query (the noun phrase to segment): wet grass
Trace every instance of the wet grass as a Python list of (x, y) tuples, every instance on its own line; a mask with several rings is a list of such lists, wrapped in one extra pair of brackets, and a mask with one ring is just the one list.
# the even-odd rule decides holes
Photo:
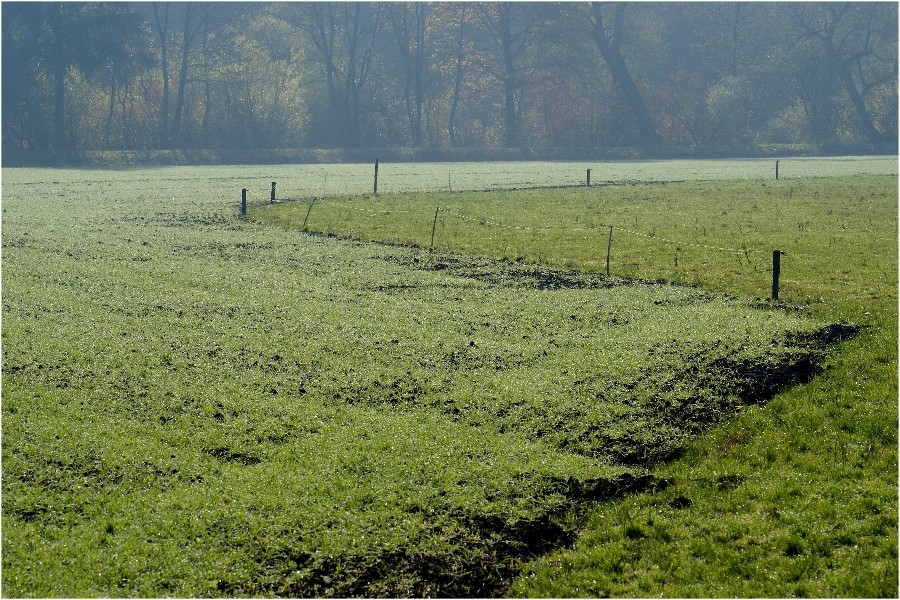
[[(893, 176), (738, 182), (713, 181), (494, 194), (415, 195), (340, 200), (315, 206), (307, 228), (428, 247), (434, 207), (440, 207), (435, 246), (439, 249), (505, 258), (515, 264), (542, 263), (565, 269), (605, 270), (609, 225), (614, 225), (610, 267), (613, 275), (683, 282), (700, 288), (748, 298), (769, 296), (771, 281), (771, 250), (783, 249), (780, 296), (816, 318), (863, 324), (862, 332), (825, 363), (825, 372), (808, 384), (779, 393), (766, 407), (747, 407), (726, 424), (698, 438), (683, 457), (651, 471), (673, 482), (663, 493), (641, 494), (600, 506), (578, 524), (581, 535), (573, 548), (550, 554), (530, 565), (508, 593), (520, 596), (794, 596), (893, 597), (897, 590), (897, 182)], [(260, 219), (282, 219), (295, 209), (285, 206)]]
[[(766, 408), (758, 407), (775, 391), (829, 369), (789, 395), (826, 383), (848, 354), (824, 355), (826, 346), (852, 330), (826, 324), (851, 321), (868, 326), (844, 347), (880, 348), (883, 374), (896, 364), (895, 347), (871, 343), (897, 315), (812, 305), (804, 311), (775, 309), (735, 286), (706, 291), (648, 281), (675, 276), (634, 271), (647, 282), (582, 272), (575, 252), (560, 261), (547, 256), (554, 242), (536, 251), (557, 268), (532, 266), (527, 244), (508, 262), (505, 249), (483, 252), (445, 246), (438, 253), (315, 236), (236, 219), (233, 204), (221, 201), (241, 183), (241, 173), (163, 169), (124, 180), (99, 172), (28, 170), (3, 171), (3, 593), (13, 596), (143, 595), (484, 596), (502, 594), (521, 572), (512, 594), (586, 595), (584, 584), (613, 554), (586, 555), (609, 529), (632, 545), (616, 549), (622, 566), (653, 542), (661, 553), (701, 517), (709, 528), (724, 511), (714, 503), (766, 478), (753, 470), (771, 464), (769, 476), (792, 477), (796, 466), (776, 452), (771, 462), (740, 462), (765, 427), (744, 434), (732, 424), (776, 414), (787, 424), (777, 448), (803, 443), (811, 464), (822, 448), (794, 431), (799, 418), (782, 395)], [(891, 550), (890, 501), (878, 492), (896, 435), (896, 411), (873, 400), (871, 420), (857, 419), (858, 404), (844, 399), (845, 407), (824, 403), (821, 419), (842, 418), (836, 443), (855, 481), (872, 480), (852, 508), (858, 518), (841, 539), (860, 543), (883, 538), (874, 555)], [(886, 241), (879, 233), (896, 225), (896, 194), (888, 207), (876, 188), (873, 217), (847, 216), (847, 223), (869, 223), (879, 254), (869, 268), (896, 267), (896, 236)], [(777, 523), (757, 556), (807, 557), (809, 534)], [(796, 526), (795, 504), (807, 489), (799, 483), (765, 504)], [(661, 502), (683, 524), (654, 528), (633, 502)], [(647, 578), (631, 584), (624, 566), (620, 589), (607, 579), (595, 592), (647, 589)], [(876, 306), (897, 289), (888, 283), (869, 289)], [(526, 569), (526, 561), (572, 543), (575, 555), (553, 554)], [(676, 469), (705, 461), (713, 470), (689, 477)], [(527, 197), (500, 195), (493, 202), (507, 207), (526, 203)], [(590, 206), (576, 190), (546, 193)], [(710, 436), (736, 435), (725, 455)], [(875, 434), (865, 457), (852, 440)], [(577, 563), (565, 580), (554, 568)], [(604, 519), (610, 509), (629, 518)], [(421, 201), (402, 195), (410, 210)], [(696, 441), (712, 424), (724, 425)], [(623, 493), (648, 492), (615, 502)]]

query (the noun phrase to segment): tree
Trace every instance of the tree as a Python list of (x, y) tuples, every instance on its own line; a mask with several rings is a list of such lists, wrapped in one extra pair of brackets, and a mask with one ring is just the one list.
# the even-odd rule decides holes
[[(109, 99), (101, 147), (108, 149), (113, 147), (113, 125), (118, 107), (131, 92), (131, 88), (135, 75), (151, 67), (152, 61), (150, 42), (147, 38), (143, 21), (135, 12), (129, 17), (133, 22), (131, 28), (112, 27), (106, 31), (106, 35), (112, 42), (106, 55), (105, 63), (100, 71), (101, 82), (105, 79), (109, 89)], [(117, 147), (129, 147), (128, 136), (123, 136)], [(130, 130), (128, 125), (124, 121), (127, 117), (123, 111), (123, 132)]]
[(422, 133), (423, 109), (426, 91), (430, 78), (428, 40), (427, 34), (429, 18), (432, 12), (429, 4), (422, 2), (388, 4), (387, 9), (399, 54), (403, 85), (403, 102), (409, 123), (412, 145), (417, 148), (422, 145)]
[(6, 158), (51, 159), (54, 151), (239, 146), (266, 148), (281, 147), (443, 146), (572, 148), (628, 145), (653, 155), (663, 145), (677, 148), (688, 144), (700, 151), (755, 151), (761, 143), (818, 144), (869, 152), (897, 148), (897, 5), (883, 2), (790, 4), (768, 3), (579, 3), (449, 2), (161, 3), (2, 3), (2, 145)]
[(493, 65), (488, 67), (493, 76), (503, 84), (503, 106), (505, 146), (510, 147), (518, 147), (522, 142), (521, 116), (524, 106), (527, 86), (526, 75), (531, 69), (529, 52), (532, 48), (541, 19), (540, 6), (529, 3), (498, 2), (478, 5), (481, 21), (492, 42), (494, 53)]
[(201, 3), (187, 2), (183, 5), (183, 31), (181, 41), (181, 60), (178, 78), (178, 84), (176, 96), (176, 102), (171, 135), (172, 139), (177, 146), (183, 146), (181, 137), (182, 123), (182, 116), (184, 111), (185, 97), (185, 92), (188, 80), (189, 57), (191, 48), (199, 34), (204, 30), (204, 16), (209, 17), (210, 5)]
[(462, 115), (468, 105), (467, 98), (474, 75), (474, 64), (480, 61), (482, 53), (475, 45), (476, 30), (478, 25), (474, 5), (466, 2), (448, 2), (435, 4), (432, 10), (434, 24), (433, 49), (433, 72), (438, 85), (442, 84), (443, 100), (445, 113), (441, 121), (446, 124), (446, 129), (440, 128), (450, 146), (459, 148), (464, 142), (461, 125)]
[(379, 3), (306, 3), (284, 6), (280, 14), (283, 19), (303, 33), (311, 51), (307, 55), (324, 76), (332, 127), (336, 133), (334, 146), (356, 147), (360, 144), (365, 116), (363, 112), (363, 92), (369, 83), (369, 76), (381, 49), (378, 45), (379, 34), (384, 24), (385, 6)]
[[(792, 7), (792, 14), (802, 39), (815, 41), (824, 52), (823, 63), (840, 83), (847, 95), (861, 133), (868, 142), (874, 145), (881, 145), (891, 132), (880, 132), (875, 128), (873, 116), (866, 104), (864, 95), (884, 83), (897, 80), (897, 8), (895, 4), (881, 3), (826, 3), (822, 4), (800, 5)], [(827, 81), (828, 74), (821, 74), (816, 81)]]
[(463, 79), (463, 69), (466, 45), (466, 22), (468, 7), (465, 3), (457, 4), (457, 18), (455, 22), (455, 44), (453, 78), (453, 90), (448, 121), (448, 136), (453, 146), (460, 146), (460, 141), (457, 132), (456, 119)]
[(47, 119), (49, 94), (40, 57), (45, 48), (41, 41), (45, 37), (44, 26), (47, 11), (39, 5), (24, 3), (3, 3), (0, 7), (2, 11), (2, 78), (4, 85), (0, 86), (3, 116), (2, 127), (3, 154), (7, 157), (42, 154), (50, 149), (52, 133)]
[(169, 115), (170, 101), (168, 64), (169, 12), (170, 2), (152, 3), (155, 29), (161, 52), (162, 97), (160, 110), (159, 145), (164, 148), (170, 147), (171, 141), (169, 130)]
[[(184, 131), (186, 127), (187, 96), (188, 84), (194, 80), (190, 74), (192, 69), (192, 54), (199, 44), (204, 44), (208, 41), (210, 34), (239, 18), (247, 9), (241, 5), (230, 5), (226, 3), (196, 2), (186, 2), (181, 4), (182, 10), (181, 16), (180, 57), (174, 112), (171, 123), (170, 134), (171, 144), (177, 147), (185, 147), (186, 137)], [(203, 54), (201, 64), (208, 64), (208, 56)]]
[[(66, 82), (70, 69), (77, 69), (87, 73), (94, 73), (111, 60), (122, 60), (128, 40), (139, 34), (140, 18), (123, 4), (24, 3), (8, 10), (4, 7), (4, 17), (11, 19), (9, 34), (20, 44), (8, 47), (4, 57), (6, 68), (12, 68), (7, 60), (30, 61), (33, 76), (48, 78), (52, 87), (52, 111), (49, 146), (54, 151), (66, 151), (69, 147), (66, 111)], [(27, 80), (24, 84), (36, 91)], [(19, 27), (27, 31), (16, 32)], [(5, 34), (7, 29), (4, 18)]]
[[(162, 93), (160, 111), (160, 147), (169, 148), (182, 145), (182, 119), (185, 106), (185, 94), (188, 81), (189, 59), (192, 47), (201, 33), (208, 30), (208, 20), (212, 10), (216, 9), (215, 5), (203, 3), (188, 2), (173, 4), (166, 2), (152, 2), (154, 30), (160, 51), (160, 63), (162, 83)], [(171, 102), (169, 64), (169, 52), (175, 18), (174, 11), (170, 11), (170, 6), (181, 6), (180, 66), (178, 73), (174, 116), (170, 119)]]
[(621, 52), (621, 46), (624, 34), (624, 22), (627, 3), (615, 3), (612, 8), (613, 17), (605, 19), (604, 14), (608, 14), (600, 2), (592, 2), (593, 18), (593, 39), (607, 66), (614, 81), (622, 93), (627, 104), (630, 108), (638, 133), (638, 144), (648, 146), (658, 146), (661, 141), (647, 107), (627, 66)]

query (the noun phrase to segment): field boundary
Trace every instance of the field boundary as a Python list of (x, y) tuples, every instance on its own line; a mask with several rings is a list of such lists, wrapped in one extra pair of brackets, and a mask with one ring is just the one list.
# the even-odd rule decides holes
[(271, 177), (260, 177), (267, 185), (261, 189), (255, 184), (247, 188), (251, 204), (270, 200), (269, 180), (278, 183), (278, 200), (342, 197), (437, 193), (516, 191), (534, 189), (557, 189), (652, 184), (733, 180), (763, 181), (792, 180), (817, 177), (886, 175), (897, 177), (898, 164), (895, 156), (842, 157), (775, 159), (752, 158), (702, 161), (680, 160), (664, 161), (632, 160), (599, 162), (585, 161), (577, 162), (495, 161), (482, 163), (432, 162), (414, 164), (377, 161), (373, 163), (334, 163), (330, 165), (297, 165), (273, 170)]
[[(439, 205), (437, 208), (441, 213), (451, 215), (464, 220), (481, 225), (524, 231), (546, 231), (551, 230), (571, 232), (596, 232), (601, 229), (611, 228), (616, 231), (653, 240), (665, 245), (688, 246), (721, 252), (741, 254), (745, 255), (749, 253), (762, 254), (770, 253), (770, 251), (756, 250), (745, 248), (728, 248), (675, 240), (659, 236), (641, 233), (619, 225), (602, 222), (591, 228), (575, 227), (555, 227), (548, 225), (541, 227), (533, 227), (521, 225), (508, 225), (481, 218), (475, 218), (458, 212), (442, 209)], [(350, 206), (335, 199), (323, 199), (319, 200), (311, 200), (310, 205), (314, 202), (331, 204), (362, 213), (371, 213), (371, 210)], [(378, 213), (394, 213), (409, 214), (422, 211), (398, 210), (382, 210)]]
[[(703, 244), (638, 232), (628, 227), (603, 222), (597, 223), (592, 228), (555, 226), (547, 225), (540, 227), (504, 224), (483, 218), (477, 218), (458, 212), (444, 209), (437, 205), (432, 217), (430, 212), (407, 210), (376, 210), (377, 215), (422, 213), (423, 225), (424, 229), (426, 219), (431, 222), (430, 251), (434, 250), (435, 234), (439, 212), (478, 225), (520, 231), (540, 232), (591, 233), (599, 234), (608, 229), (606, 249), (605, 270), (607, 276), (611, 275), (610, 262), (611, 262), (614, 232), (618, 232), (648, 240), (667, 247), (683, 248), (688, 247), (744, 257), (749, 264), (751, 255), (761, 257), (771, 255), (772, 292), (770, 297), (774, 301), (778, 301), (779, 280), (781, 276), (781, 258), (789, 253), (781, 249), (762, 250), (745, 247), (732, 248)], [(280, 202), (310, 202), (301, 228), (303, 232), (312, 233), (306, 226), (315, 204), (328, 204), (352, 211), (366, 218), (374, 218), (372, 209), (351, 206), (339, 200), (314, 197), (308, 200), (294, 199), (285, 199)], [(401, 245), (425, 248), (424, 244), (409, 242)], [(791, 250), (789, 256), (803, 258), (802, 254)], [(344, 237), (360, 241), (365, 241), (351, 235)], [(242, 216), (246, 216), (246, 204), (242, 208)], [(261, 202), (256, 205), (267, 205)]]
[[(778, 303), (780, 283), (797, 284), (796, 274), (792, 275), (792, 263), (816, 264), (817, 256), (804, 254), (804, 248), (795, 249), (796, 239), (785, 237), (783, 244), (775, 243), (769, 248), (755, 247), (749, 238), (738, 246), (707, 244), (695, 239), (657, 233), (655, 226), (643, 232), (630, 224), (600, 218), (579, 223), (577, 218), (573, 224), (544, 222), (539, 215), (525, 223), (501, 218), (481, 216), (457, 207), (449, 208), (442, 206), (442, 199), (455, 197), (459, 193), (477, 194), (528, 191), (538, 189), (556, 189), (642, 185), (657, 186), (689, 181), (683, 180), (655, 181), (634, 179), (617, 183), (609, 180), (588, 186), (586, 181), (570, 185), (537, 185), (497, 189), (486, 188), (462, 191), (392, 191), (380, 194), (372, 193), (276, 198), (274, 180), (267, 200), (256, 192), (252, 205), (257, 207), (282, 203), (305, 203), (307, 207), (299, 229), (306, 232), (319, 230), (316, 224), (316, 205), (329, 206), (358, 215), (350, 220), (350, 232), (330, 231), (328, 226), (319, 231), (362, 241), (382, 241), (390, 244), (435, 250), (435, 245), (452, 245), (458, 242), (460, 221), (481, 227), (533, 234), (547, 234), (564, 244), (567, 237), (595, 240), (596, 254), (589, 271), (604, 271), (610, 277), (616, 269), (611, 265), (618, 253), (626, 272), (645, 260), (640, 254), (635, 255), (635, 242), (615, 242), (623, 236), (647, 241), (637, 246), (647, 249), (652, 263), (663, 255), (678, 268), (680, 264), (697, 265), (708, 259), (690, 251), (711, 252), (736, 257), (742, 269), (753, 270), (752, 276), (760, 285), (759, 277), (768, 271), (771, 278), (771, 300)], [(371, 228), (362, 223), (382, 219), (389, 215), (402, 215), (407, 233), (379, 238), (354, 232), (358, 224), (363, 229), (384, 230), (385, 222)], [(377, 198), (401, 198), (414, 196), (425, 201), (389, 209), (377, 204)], [(670, 280), (694, 286), (702, 277), (695, 266), (688, 266), (694, 273), (686, 278), (675, 278)], [(507, 257), (523, 260), (529, 251), (525, 246)], [(690, 179), (692, 184), (723, 181), (715, 179)], [(447, 230), (445, 218), (457, 219), (456, 227)], [(516, 175), (518, 170), (493, 171), (500, 178), (504, 173)], [(401, 170), (394, 177), (411, 177), (415, 174)], [(246, 217), (247, 203), (240, 210), (240, 217)], [(785, 200), (793, 194), (793, 188), (787, 188)], [(656, 278), (652, 273), (639, 275), (643, 278)], [(410, 236), (410, 223), (418, 233)], [(782, 277), (782, 267), (787, 267), (787, 277)], [(798, 231), (803, 232), (803, 223), (798, 223)], [(624, 257), (616, 247), (625, 249)], [(758, 297), (765, 293), (760, 288)], [(803, 178), (814, 179), (827, 176)]]
[(464, 162), (519, 161), (549, 161), (656, 159), (722, 159), (748, 157), (765, 158), (783, 156), (798, 157), (843, 155), (849, 153), (870, 154), (880, 148), (865, 146), (838, 148), (809, 144), (763, 144), (743, 147), (728, 148), (666, 147), (646, 148), (623, 146), (559, 148), (513, 148), (443, 147), (423, 148), (401, 147), (366, 148), (205, 148), (141, 150), (92, 150), (57, 152), (20, 152), (14, 156), (4, 156), (4, 167), (77, 167), (166, 166), (291, 164), (298, 163), (312, 164), (366, 162), (377, 156), (395, 162), (449, 161)]

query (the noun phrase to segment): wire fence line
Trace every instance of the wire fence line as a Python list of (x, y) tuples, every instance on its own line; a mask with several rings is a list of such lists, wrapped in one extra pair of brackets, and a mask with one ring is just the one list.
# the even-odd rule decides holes
[[(527, 231), (549, 233), (563, 231), (567, 234), (579, 232), (588, 232), (594, 234), (605, 229), (609, 230), (606, 257), (606, 275), (610, 276), (610, 262), (613, 232), (616, 231), (651, 240), (666, 246), (677, 246), (679, 250), (685, 247), (690, 247), (742, 256), (751, 264), (750, 255), (772, 254), (772, 300), (777, 302), (781, 265), (781, 257), (787, 253), (781, 250), (766, 251), (749, 249), (745, 247), (738, 249), (688, 242), (652, 235), (644, 234), (622, 226), (597, 223), (591, 228), (545, 225), (538, 227), (523, 225), (510, 225), (492, 221), (482, 217), (474, 217), (455, 211), (444, 209), (444, 214), (481, 226), (494, 227), (518, 231)], [(380, 209), (372, 211), (372, 207), (351, 206), (344, 202), (332, 199), (324, 199), (319, 202), (356, 212), (365, 218), (372, 218), (394, 214), (404, 214), (421, 213), (424, 219), (426, 214), (430, 217), (430, 211)], [(441, 207), (436, 207), (434, 213), (431, 229), (430, 246), (433, 250), (438, 217)], [(310, 202), (303, 225), (304, 231), (311, 211), (317, 199), (313, 198)], [(676, 267), (678, 261), (676, 253)], [(754, 271), (758, 270), (754, 265)]]
[(376, 175), (374, 163), (312, 164), (266, 166), (261, 178), (260, 167), (229, 168), (225, 173), (208, 177), (211, 183), (238, 180), (240, 171), (246, 171), (245, 181), (278, 180), (284, 184), (280, 196), (313, 197), (349, 196), (371, 194), (376, 190), (383, 194), (544, 189), (590, 186), (597, 187), (651, 183), (730, 180), (764, 181), (813, 177), (855, 175), (898, 175), (897, 157), (857, 157), (720, 159), (630, 160), (603, 162), (571, 161), (434, 162), (430, 163), (382, 162)]
[[(772, 254), (772, 299), (778, 300), (778, 286), (781, 257), (789, 255), (793, 258), (812, 259), (794, 251), (752, 249), (743, 244), (740, 248), (718, 246), (657, 235), (654, 230), (644, 233), (634, 228), (613, 223), (594, 223), (588, 228), (547, 222), (539, 226), (504, 223), (440, 207), (434, 209), (433, 218), (431, 210), (388, 209), (371, 206), (354, 206), (346, 202), (361, 197), (368, 199), (378, 196), (379, 182), (376, 162), (371, 189), (354, 191), (343, 189), (339, 192), (327, 194), (327, 173), (323, 174), (322, 187), (306, 188), (322, 195), (280, 199), (279, 201), (305, 201), (310, 203), (303, 224), (304, 230), (316, 203), (329, 204), (342, 209), (353, 211), (367, 218), (399, 214), (422, 213), (422, 220), (431, 224), (431, 248), (433, 249), (439, 213), (482, 226), (518, 231), (549, 233), (563, 231), (568, 234), (588, 233), (593, 235), (605, 229), (609, 230), (606, 257), (606, 272), (610, 273), (610, 256), (614, 232), (648, 240), (654, 244), (676, 248), (675, 264), (678, 264), (678, 251), (690, 248), (734, 255), (745, 258), (748, 264), (753, 264), (751, 257)], [(436, 185), (434, 172), (404, 171), (391, 172), (389, 177), (382, 176), (382, 192), (387, 194), (498, 191), (508, 191), (526, 189), (548, 189), (570, 187), (597, 187), (659, 182), (671, 183), (688, 179), (661, 178), (604, 180), (591, 182), (591, 168), (584, 168), (584, 178), (572, 174), (571, 164), (566, 175), (556, 170), (555, 178), (523, 177), (521, 170), (455, 171), (448, 168), (446, 186)], [(462, 189), (453, 187), (454, 175), (464, 179), (466, 186)], [(275, 184), (273, 180), (268, 203), (276, 202)], [(254, 204), (262, 204), (266, 195), (253, 194)], [(700, 181), (701, 177), (690, 177), (691, 180)], [(760, 177), (742, 177), (748, 179), (760, 179)], [(246, 216), (246, 205), (241, 213)], [(423, 177), (430, 180), (424, 183)]]
[[(562, 231), (569, 233), (596, 233), (600, 230), (609, 229), (618, 232), (651, 240), (662, 245), (680, 247), (689, 247), (726, 253), (743, 255), (749, 258), (748, 254), (761, 255), (771, 254), (772, 250), (757, 250), (744, 247), (738, 248), (730, 248), (673, 239), (652, 234), (641, 233), (630, 228), (608, 223), (598, 223), (589, 228), (548, 224), (538, 227), (523, 225), (511, 225), (489, 220), (483, 217), (474, 217), (455, 211), (437, 207), (442, 215), (449, 215), (480, 226), (487, 226), (519, 231), (528, 231), (544, 233)], [(352, 206), (342, 201), (330, 198), (314, 200), (320, 204), (328, 204), (359, 213), (373, 218), (379, 215), (386, 216), (392, 214), (407, 214), (420, 213), (430, 221), (432, 213), (428, 210), (381, 209), (374, 211), (370, 208)], [(792, 251), (790, 256), (802, 256)], [(784, 250), (781, 254), (787, 254)]]
[[(300, 192), (299, 196), (323, 198), (381, 194), (439, 193), (506, 191), (529, 189), (548, 189), (582, 187), (587, 186), (586, 169), (578, 173), (556, 169), (531, 175), (518, 171), (491, 170), (449, 171), (442, 174), (433, 170), (392, 172), (382, 169), (376, 177), (373, 172), (363, 174), (355, 170), (344, 173), (337, 172), (307, 173), (297, 179), (291, 178), (290, 195)], [(268, 187), (262, 192), (259, 187), (248, 188), (248, 195), (256, 199), (268, 198)], [(591, 181), (592, 186), (605, 186), (638, 182), (630, 181)]]
[(642, 237), (663, 243), (664, 245), (687, 246), (729, 253), (737, 253), (745, 255), (749, 253), (758, 254), (767, 254), (772, 251), (757, 250), (753, 250), (745, 248), (738, 249), (721, 247), (682, 241), (673, 240), (655, 235), (645, 234), (617, 226), (609, 226), (619, 231), (633, 235)]

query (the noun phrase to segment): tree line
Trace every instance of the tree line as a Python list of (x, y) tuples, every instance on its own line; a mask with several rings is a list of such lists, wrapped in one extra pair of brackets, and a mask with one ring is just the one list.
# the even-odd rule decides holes
[(2, 7), (2, 149), (5, 164), (41, 161), (54, 154), (100, 150), (330, 148), (459, 148), (539, 150), (553, 148), (593, 151), (626, 147), (647, 156), (665, 152), (756, 153), (767, 147), (857, 152), (896, 152), (898, 100), (897, 4), (893, 2), (743, 3), (323, 2), (280, 3), (234, 2), (69, 3), (3, 2)]

